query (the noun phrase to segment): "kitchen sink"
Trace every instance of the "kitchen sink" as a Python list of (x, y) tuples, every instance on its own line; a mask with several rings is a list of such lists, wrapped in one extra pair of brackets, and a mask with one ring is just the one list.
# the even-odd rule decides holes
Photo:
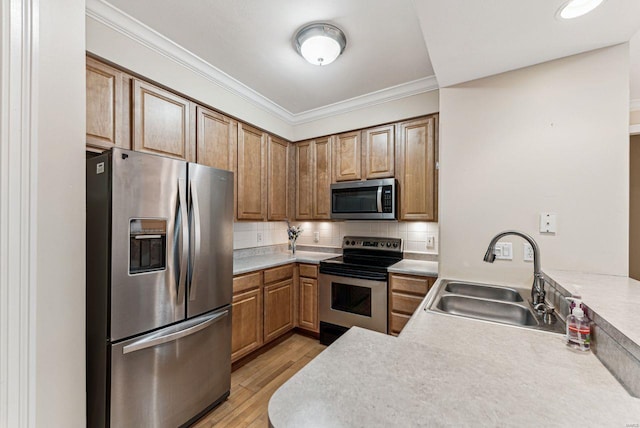
[(537, 326), (538, 323), (533, 314), (529, 309), (523, 306), (505, 302), (481, 299), (470, 297), (454, 295), (445, 295), (438, 301), (437, 308), (449, 314), (465, 316), (503, 323), (524, 326)]
[(484, 298), (502, 301), (513, 302), (522, 302), (523, 298), (516, 289), (496, 286), (475, 284), (462, 282), (454, 282), (446, 283), (445, 291), (459, 295)]
[(564, 325), (560, 319), (551, 324), (543, 322), (542, 317), (533, 310), (528, 295), (531, 290), (488, 284), (483, 284), (443, 279), (426, 305), (425, 310), (450, 315), (470, 318), (521, 327), (560, 333), (564, 333)]

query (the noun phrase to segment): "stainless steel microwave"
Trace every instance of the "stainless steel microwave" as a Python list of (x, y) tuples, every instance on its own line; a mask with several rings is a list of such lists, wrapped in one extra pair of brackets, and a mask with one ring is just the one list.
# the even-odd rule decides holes
[(388, 179), (382, 179), (352, 182), (344, 182), (331, 185), (331, 219), (337, 219), (364, 220), (392, 220), (397, 219), (397, 183), (395, 179), (392, 178)]

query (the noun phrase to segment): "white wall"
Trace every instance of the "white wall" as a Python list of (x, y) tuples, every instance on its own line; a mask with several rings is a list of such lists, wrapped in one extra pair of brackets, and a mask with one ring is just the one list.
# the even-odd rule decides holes
[[(439, 212), (441, 241), (440, 250), (440, 276), (507, 283), (512, 282), (531, 284), (532, 268), (531, 263), (509, 262), (483, 263), (482, 258), (490, 240), (496, 233), (508, 229), (517, 229), (531, 234), (541, 247), (542, 267), (623, 275), (628, 271), (628, 243), (629, 139), (628, 135), (629, 71), (628, 46), (625, 44), (562, 59), (440, 90), (440, 167)], [(542, 235), (537, 231), (540, 212), (558, 213), (558, 233), (554, 236)], [(513, 238), (516, 259), (522, 260), (522, 240)]]
[(39, 79), (38, 84), (37, 186), (32, 194), (35, 199), (37, 220), (36, 247), (37, 254), (36, 337), (36, 391), (36, 426), (49, 427), (82, 427), (86, 425), (85, 412), (85, 154), (85, 28), (83, 0), (60, 0), (55, 2), (40, 1), (39, 55), (37, 67)]
[(365, 128), (381, 124), (439, 112), (439, 91), (435, 90), (400, 99), (386, 102), (334, 116), (299, 124), (294, 127), (293, 141), (297, 141), (356, 129)]

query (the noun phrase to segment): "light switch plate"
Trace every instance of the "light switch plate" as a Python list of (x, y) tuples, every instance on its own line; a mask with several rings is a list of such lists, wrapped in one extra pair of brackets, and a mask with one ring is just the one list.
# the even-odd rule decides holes
[(501, 242), (496, 244), (494, 248), (494, 252), (496, 260), (512, 260), (513, 256), (512, 243), (508, 242)]
[(313, 239), (315, 243), (318, 243), (319, 241), (319, 231), (318, 233), (317, 231), (313, 233)]

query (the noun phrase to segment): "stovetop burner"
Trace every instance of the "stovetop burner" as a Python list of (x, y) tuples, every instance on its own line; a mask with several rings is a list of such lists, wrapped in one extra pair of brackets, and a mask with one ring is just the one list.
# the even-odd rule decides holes
[(398, 238), (365, 237), (345, 236), (343, 240), (343, 255), (320, 262), (320, 272), (352, 276), (360, 275), (364, 275), (364, 272), (377, 272), (382, 273), (386, 276), (388, 267), (402, 260), (402, 240)]

